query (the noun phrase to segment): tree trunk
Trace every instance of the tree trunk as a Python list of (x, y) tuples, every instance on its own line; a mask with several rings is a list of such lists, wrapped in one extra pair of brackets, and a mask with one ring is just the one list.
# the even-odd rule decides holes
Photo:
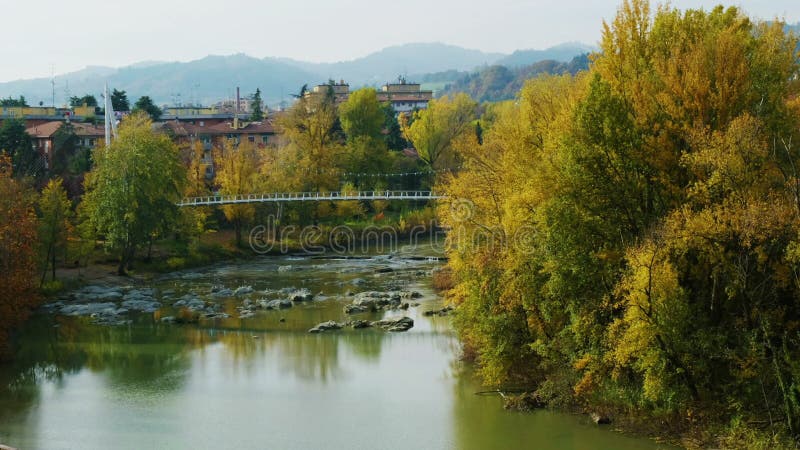
[(242, 245), (241, 221), (237, 218), (234, 222), (235, 235), (237, 247), (241, 247)]
[(119, 276), (128, 276), (127, 272), (132, 266), (132, 259), (135, 251), (135, 247), (129, 244), (123, 249), (117, 272)]
[(53, 251), (52, 246), (48, 246), (48, 250), (47, 255), (45, 259), (45, 265), (40, 282), (40, 286), (43, 286), (43, 284), (46, 278), (47, 268), (48, 270), (48, 263), (50, 260), (50, 255), (52, 251)]
[(148, 246), (148, 251), (146, 260), (149, 262), (151, 261), (152, 250), (153, 240), (152, 235), (149, 239)]

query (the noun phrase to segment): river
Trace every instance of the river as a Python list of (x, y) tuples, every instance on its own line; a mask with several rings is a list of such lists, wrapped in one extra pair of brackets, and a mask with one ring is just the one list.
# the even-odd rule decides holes
[[(585, 417), (546, 411), (527, 414), (504, 411), (499, 397), (475, 395), (483, 389), (468, 366), (459, 361), (459, 344), (447, 317), (425, 316), (423, 312), (442, 308), (442, 300), (432, 291), (429, 272), (442, 263), (433, 259), (411, 259), (425, 252), (406, 247), (391, 257), (325, 259), (281, 256), (224, 264), (162, 276), (147, 286), (113, 287), (121, 291), (144, 290), (164, 306), (154, 313), (123, 313), (129, 323), (112, 326), (94, 323), (91, 317), (38, 313), (22, 332), (19, 352), (13, 364), (0, 367), (0, 443), (23, 449), (312, 449), (602, 449), (614, 450), (667, 448), (648, 440), (627, 436), (594, 425)], [(369, 312), (352, 317), (371, 320), (407, 316), (414, 320), (414, 328), (402, 334), (377, 328), (337, 330), (312, 335), (307, 330), (321, 322), (351, 320), (342, 310), (359, 292), (400, 290), (419, 293), (408, 310)], [(184, 326), (160, 320), (176, 313), (169, 305), (189, 295), (217, 306), (220, 316)], [(307, 289), (315, 298), (282, 310), (256, 309), (253, 316), (241, 308), (245, 301), (283, 297), (289, 289)], [(250, 286), (255, 292), (234, 296), (219, 289)], [(80, 292), (66, 303), (83, 302)]]

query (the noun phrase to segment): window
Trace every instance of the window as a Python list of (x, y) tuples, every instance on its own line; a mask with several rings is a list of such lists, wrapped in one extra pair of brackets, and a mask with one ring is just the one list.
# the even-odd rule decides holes
[(255, 143), (255, 136), (251, 135), (249, 136), (248, 137), (248, 141), (251, 143)]
[(263, 144), (268, 144), (269, 139), (268, 135), (262, 135), (261, 138)]

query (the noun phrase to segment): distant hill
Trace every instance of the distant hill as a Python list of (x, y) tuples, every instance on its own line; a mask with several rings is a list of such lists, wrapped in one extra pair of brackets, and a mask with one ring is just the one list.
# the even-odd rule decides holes
[[(418, 74), (451, 71), (458, 73), (470, 71), (511, 58), (517, 61), (539, 61), (545, 57), (559, 61), (567, 61), (581, 53), (586, 46), (568, 44), (541, 51), (523, 51), (508, 55), (489, 53), (438, 43), (418, 43), (390, 47), (358, 59), (334, 63), (311, 63), (282, 58), (256, 58), (242, 54), (223, 56), (210, 56), (190, 62), (168, 62), (148, 61), (121, 68), (91, 66), (79, 71), (56, 77), (56, 105), (64, 105), (68, 96), (95, 95), (98, 99), (106, 82), (110, 87), (126, 91), (132, 103), (142, 95), (150, 95), (157, 104), (190, 103), (209, 104), (233, 96), (235, 88), (239, 86), (244, 96), (260, 88), (264, 100), (271, 106), (288, 99), (305, 84), (311, 86), (325, 82), (330, 79), (347, 81), (354, 88), (365, 86), (378, 86), (384, 82), (396, 80), (399, 75), (407, 75), (408, 79), (414, 81)], [(52, 103), (52, 87), (50, 77), (0, 83), (0, 97), (24, 95), (31, 105)]]
[(390, 47), (355, 60), (332, 63), (309, 63), (285, 59), (284, 61), (304, 70), (315, 74), (322, 79), (343, 79), (355, 85), (378, 85), (396, 79), (400, 75), (416, 74), (442, 71), (450, 69), (457, 70), (470, 70), (481, 65), (490, 64), (505, 56), (498, 53), (487, 53), (439, 43), (416, 43)]
[(495, 64), (510, 67), (514, 67), (527, 66), (542, 61), (551, 60), (559, 62), (569, 62), (576, 56), (597, 50), (593, 47), (579, 43), (566, 43), (543, 50), (518, 50), (510, 55), (495, 61)]
[[(567, 63), (551, 60), (540, 61), (531, 65), (513, 68), (500, 65), (489, 66), (472, 73), (464, 73), (454, 81), (447, 84), (437, 95), (451, 95), (461, 92), (466, 93), (479, 102), (490, 101), (499, 101), (513, 99), (527, 80), (541, 74), (562, 74), (566, 73), (575, 74), (589, 68), (589, 62), (588, 53), (573, 58)], [(441, 82), (440, 77), (453, 74), (445, 73), (441, 74), (433, 74), (426, 77), (427, 82), (432, 83)]]
[[(142, 95), (150, 95), (158, 104), (187, 103), (191, 102), (207, 104), (233, 96), (236, 86), (240, 86), (243, 95), (252, 93), (259, 86), (265, 94), (264, 99), (268, 102), (276, 103), (280, 101), (282, 92), (286, 95), (296, 92), (302, 84), (318, 81), (316, 75), (274, 59), (259, 59), (239, 54), (227, 56), (210, 56), (190, 62), (155, 62), (141, 63), (117, 69), (105, 67), (92, 67), (56, 77), (56, 101), (58, 105), (65, 103), (67, 85), (70, 94), (80, 96), (88, 93), (96, 96), (99, 101), (105, 82), (109, 87), (127, 91), (131, 104)], [(42, 101), (47, 105), (51, 104), (52, 88), (50, 78), (34, 79), (0, 83), (0, 97), (24, 95), (32, 106)]]

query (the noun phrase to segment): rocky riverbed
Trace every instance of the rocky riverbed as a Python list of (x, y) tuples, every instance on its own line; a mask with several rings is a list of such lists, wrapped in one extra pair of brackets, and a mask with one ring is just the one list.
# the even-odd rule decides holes
[[(240, 283), (232, 284), (226, 273), (230, 266), (217, 266), (195, 271), (185, 271), (168, 274), (146, 283), (126, 284), (124, 279), (117, 279), (118, 283), (94, 284), (66, 293), (43, 307), (44, 312), (57, 315), (86, 317), (96, 324), (110, 326), (130, 325), (135, 318), (149, 315), (162, 324), (211, 323), (228, 320), (246, 321), (272, 314), (279, 314), (285, 323), (286, 312), (295, 309), (316, 310), (334, 308), (341, 312), (311, 328), (311, 333), (347, 328), (357, 329), (376, 328), (391, 331), (408, 331), (415, 322), (405, 314), (399, 318), (395, 313), (418, 309), (424, 303), (442, 301), (428, 289), (412, 289), (418, 285), (425, 285), (433, 268), (441, 264), (438, 260), (425, 258), (403, 259), (382, 255), (377, 257), (329, 259), (302, 257), (289, 257), (260, 260), (252, 264), (252, 269), (243, 271), (250, 276), (240, 277)], [(324, 274), (320, 279), (314, 279), (315, 274)], [(356, 315), (369, 317), (355, 319)], [(392, 323), (383, 323), (384, 318)]]

